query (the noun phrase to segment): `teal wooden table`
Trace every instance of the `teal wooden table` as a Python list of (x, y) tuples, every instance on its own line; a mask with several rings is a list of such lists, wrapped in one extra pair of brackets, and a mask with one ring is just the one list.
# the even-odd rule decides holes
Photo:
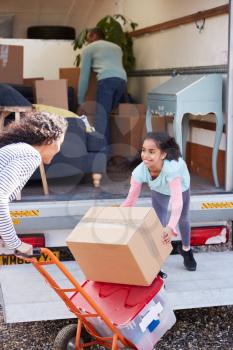
[(152, 126), (151, 119), (153, 115), (168, 116), (174, 116), (173, 123), (174, 135), (179, 146), (182, 154), (185, 158), (186, 143), (189, 124), (188, 118), (190, 114), (203, 116), (213, 112), (216, 118), (216, 129), (212, 157), (212, 170), (215, 186), (219, 188), (219, 184), (217, 172), (217, 160), (218, 152), (223, 130), (222, 99), (222, 76), (219, 74), (210, 74), (208, 75), (197, 75), (175, 76), (163, 84), (155, 88), (148, 93), (148, 100), (146, 118), (146, 124), (147, 132), (152, 131)]

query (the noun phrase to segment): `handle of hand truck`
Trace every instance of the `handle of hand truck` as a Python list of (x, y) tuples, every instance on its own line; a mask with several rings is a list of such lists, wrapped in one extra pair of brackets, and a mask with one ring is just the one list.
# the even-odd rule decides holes
[(17, 248), (14, 252), (14, 255), (21, 257), (27, 258), (40, 257), (41, 255), (41, 248), (33, 248), (33, 253), (29, 255), (29, 254), (22, 253), (18, 251), (17, 252)]

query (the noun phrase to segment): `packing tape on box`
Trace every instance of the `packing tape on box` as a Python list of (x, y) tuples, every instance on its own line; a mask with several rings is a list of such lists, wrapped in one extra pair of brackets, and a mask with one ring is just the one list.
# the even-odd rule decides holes
[[(113, 227), (118, 226), (128, 228), (133, 228), (138, 230), (142, 232), (142, 236), (147, 247), (152, 256), (156, 258), (162, 264), (163, 260), (157, 247), (154, 241), (153, 234), (156, 230), (157, 226), (155, 223), (150, 229), (141, 228), (142, 220), (128, 220), (122, 223), (122, 219), (90, 218), (83, 218), (80, 222), (80, 224), (84, 224), (87, 227), (95, 227), (99, 229), (108, 227), (110, 232)], [(113, 242), (109, 242), (107, 243), (116, 244), (126, 242), (126, 238), (127, 238), (125, 234), (123, 234), (122, 237), (117, 239)], [(100, 242), (105, 243), (108, 241), (103, 239), (103, 237), (97, 234), (94, 229), (93, 233)]]

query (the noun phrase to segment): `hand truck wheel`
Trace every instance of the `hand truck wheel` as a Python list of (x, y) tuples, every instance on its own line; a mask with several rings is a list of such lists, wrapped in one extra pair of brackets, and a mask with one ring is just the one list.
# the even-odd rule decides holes
[[(77, 324), (69, 324), (61, 329), (57, 335), (54, 342), (53, 350), (75, 350), (75, 344), (77, 328)], [(81, 342), (86, 343), (91, 341), (92, 337), (83, 329), (82, 331), (81, 338)], [(94, 349), (94, 347), (86, 348), (84, 349)]]

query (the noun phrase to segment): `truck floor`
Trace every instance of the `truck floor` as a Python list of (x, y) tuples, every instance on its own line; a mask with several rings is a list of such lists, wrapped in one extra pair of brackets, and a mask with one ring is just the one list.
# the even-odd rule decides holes
[[(101, 199), (125, 198), (129, 190), (131, 172), (127, 171), (124, 173), (116, 173), (118, 172), (109, 173), (103, 177), (99, 188), (94, 188), (92, 182), (91, 176), (86, 176), (83, 180), (79, 182), (74, 178), (67, 178), (56, 180), (48, 180), (49, 192), (49, 196), (44, 196), (42, 186), (40, 182), (29, 182), (23, 190), (22, 195), (22, 201), (35, 200), (43, 201), (52, 200), (62, 200), (75, 198), (76, 200)], [(224, 188), (217, 188), (209, 181), (201, 177), (192, 174), (191, 179), (191, 195), (224, 193)], [(150, 190), (145, 183), (142, 188), (141, 197), (150, 197)]]

